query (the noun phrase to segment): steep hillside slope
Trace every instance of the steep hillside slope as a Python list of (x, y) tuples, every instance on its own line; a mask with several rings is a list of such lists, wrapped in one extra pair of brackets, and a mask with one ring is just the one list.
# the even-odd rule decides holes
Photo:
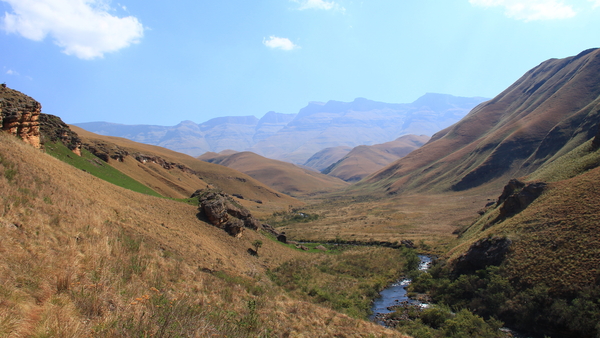
[[(511, 180), (505, 187), (500, 197), (480, 211), (481, 217), (459, 232), (458, 244), (448, 253), (452, 270), (450, 281), (428, 282), (433, 288), (432, 294), (436, 300), (468, 308), (482, 315), (498, 317), (509, 325), (528, 332), (556, 337), (596, 337), (600, 330), (597, 324), (600, 320), (599, 283), (600, 249), (598, 245), (600, 238), (598, 218), (600, 214), (600, 143), (589, 140), (577, 148), (547, 163), (531, 175), (536, 181), (525, 181)], [(468, 291), (477, 284), (477, 292)], [(600, 131), (595, 139), (600, 141)]]
[[(197, 218), (197, 208), (183, 203), (145, 195), (115, 186), (59, 161), (6, 133), (0, 133), (0, 211), (0, 245), (1, 313), (0, 336), (28, 337), (33, 336), (64, 337), (96, 336), (105, 337), (178, 336), (200, 337), (213, 336), (253, 337), (271, 335), (288, 335), (401, 336), (395, 332), (369, 322), (352, 318), (326, 308), (290, 298), (266, 276), (265, 269), (274, 268), (286, 260), (309, 255), (281, 245), (254, 231), (245, 231), (243, 238), (235, 238)], [(259, 257), (248, 254), (254, 240), (263, 240)]]
[(545, 162), (578, 146), (594, 135), (593, 128), (600, 120), (600, 83), (597, 78), (600, 73), (600, 49), (590, 49), (574, 57), (548, 60), (531, 70), (497, 97), (477, 107), (458, 123), (436, 134), (426, 145), (361, 182), (362, 187), (392, 193), (397, 193), (412, 189), (463, 190), (490, 183), (498, 188), (510, 178), (529, 174)]
[(242, 196), (239, 202), (251, 210), (259, 217), (278, 211), (287, 210), (290, 205), (296, 206), (303, 205), (300, 201), (272, 189), (264, 184), (241, 172), (219, 165), (204, 162), (187, 155), (156, 146), (147, 145), (121, 138), (98, 135), (86, 131), (73, 125), (72, 129), (81, 137), (84, 146), (119, 170), (165, 196), (176, 198), (187, 198), (197, 189), (204, 188), (208, 185), (218, 188), (232, 195)]
[(348, 154), (338, 161), (322, 171), (325, 174), (336, 177), (348, 182), (356, 182), (401, 158), (420, 147), (428, 141), (430, 137), (423, 135), (419, 136), (413, 135), (405, 135), (393, 141), (371, 146), (359, 146), (353, 149)]
[(230, 155), (222, 155), (211, 158), (206, 158), (202, 157), (204, 161), (222, 165), (242, 172), (250, 176), (276, 190), (292, 196), (311, 195), (339, 190), (349, 185), (342, 180), (309, 170), (298, 167), (290, 163), (265, 158), (251, 152), (242, 152)]

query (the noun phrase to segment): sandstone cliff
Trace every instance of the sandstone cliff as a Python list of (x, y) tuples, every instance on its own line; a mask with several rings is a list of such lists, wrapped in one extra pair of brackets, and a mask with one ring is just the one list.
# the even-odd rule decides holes
[(41, 148), (40, 137), (40, 129), (38, 120), (41, 112), (41, 104), (32, 98), (17, 91), (6, 87), (5, 83), (0, 86), (0, 128), (4, 131), (20, 138), (27, 143), (37, 148)]

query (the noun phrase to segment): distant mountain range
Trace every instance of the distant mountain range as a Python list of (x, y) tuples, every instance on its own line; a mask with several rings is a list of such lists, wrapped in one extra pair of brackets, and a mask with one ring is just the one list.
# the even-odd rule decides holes
[(175, 126), (137, 125), (126, 125), (104, 122), (79, 123), (75, 125), (96, 134), (122, 137), (138, 142), (159, 146), (194, 156), (200, 155), (206, 152), (220, 152), (227, 149), (238, 151), (251, 151), (266, 157), (299, 164), (303, 164), (314, 154), (326, 148), (339, 146), (352, 148), (361, 145), (370, 145), (388, 142), (406, 134), (431, 135), (457, 122), (476, 106), (487, 99), (479, 97), (468, 98), (442, 94), (428, 93), (412, 103), (396, 104), (379, 102), (358, 98), (351, 102), (330, 101), (326, 103), (312, 102), (296, 114), (286, 114), (269, 112), (260, 119), (253, 116), (233, 116), (216, 118), (200, 124), (189, 121), (184, 121)]

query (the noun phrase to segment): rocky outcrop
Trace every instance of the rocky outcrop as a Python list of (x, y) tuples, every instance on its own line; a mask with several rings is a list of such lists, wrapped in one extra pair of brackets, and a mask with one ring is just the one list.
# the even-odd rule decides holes
[(163, 168), (167, 170), (176, 169), (176, 168), (188, 173), (192, 174), (196, 174), (196, 172), (190, 168), (182, 164), (168, 161), (158, 156), (147, 155), (140, 153), (133, 153), (132, 156), (139, 162), (144, 164), (149, 163), (154, 163), (159, 165)]
[(37, 148), (41, 148), (39, 122), (38, 120), (41, 113), (41, 104), (32, 98), (17, 91), (6, 87), (6, 83), (0, 86), (0, 129), (20, 138), (25, 142)]
[(273, 227), (267, 224), (263, 224), (257, 219), (245, 208), (237, 203), (230, 195), (214, 189), (199, 189), (192, 194), (190, 198), (198, 197), (199, 201), (199, 212), (198, 217), (227, 232), (232, 236), (237, 237), (241, 237), (246, 228), (254, 230), (262, 230), (274, 236), (279, 242), (287, 243), (287, 238), (285, 233), (276, 231)]
[(84, 148), (91, 152), (95, 156), (108, 163), (110, 159), (117, 160), (115, 161), (123, 162), (125, 157), (129, 155), (128, 151), (118, 146), (113, 144), (109, 144), (101, 142), (94, 142), (92, 143), (84, 143)]
[(59, 117), (47, 114), (39, 114), (39, 121), (41, 140), (42, 145), (47, 142), (62, 142), (66, 147), (79, 156), (81, 156), (81, 151), (82, 143), (77, 133), (73, 132), (68, 125), (63, 122)]
[(514, 215), (518, 213), (524, 209), (542, 194), (547, 185), (545, 182), (539, 182), (525, 183), (513, 178), (504, 188), (503, 192), (496, 203), (497, 206), (500, 206), (500, 214), (496, 222)]
[(475, 272), (488, 266), (499, 266), (503, 261), (512, 243), (511, 239), (500, 237), (492, 237), (480, 240), (471, 245), (467, 252), (463, 254), (454, 262), (452, 271), (455, 276), (458, 276), (462, 274), (470, 274)]
[(241, 237), (245, 228), (257, 230), (261, 227), (261, 223), (255, 218), (251, 214), (247, 209), (237, 203), (228, 195), (219, 191), (208, 189), (200, 189), (193, 193), (191, 197), (198, 197), (199, 201), (199, 216), (204, 217), (206, 221), (219, 228), (224, 230), (234, 237)]

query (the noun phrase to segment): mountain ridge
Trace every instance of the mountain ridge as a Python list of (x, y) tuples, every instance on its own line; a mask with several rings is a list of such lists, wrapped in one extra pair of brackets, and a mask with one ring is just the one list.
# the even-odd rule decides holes
[[(238, 151), (251, 151), (265, 157), (301, 164), (305, 163), (312, 155), (325, 148), (337, 146), (346, 146), (353, 147), (364, 144), (369, 145), (391, 141), (404, 134), (431, 134), (457, 121), (471, 109), (484, 100), (483, 98), (461, 98), (450, 95), (429, 93), (411, 103), (402, 103), (396, 104), (373, 101), (363, 98), (358, 98), (351, 102), (332, 101), (324, 102), (311, 102), (296, 114), (285, 114), (269, 112), (260, 119), (250, 116), (219, 117), (199, 124), (189, 121), (183, 121), (173, 127), (134, 125), (130, 128), (126, 125), (101, 122), (78, 123), (74, 125), (98, 134), (123, 137), (139, 142), (157, 145), (195, 156), (208, 152), (219, 152), (226, 149), (232, 149)], [(427, 102), (431, 102), (432, 109)]]
[(435, 134), (427, 144), (368, 178), (363, 184), (372, 184), (390, 193), (397, 193), (411, 189), (464, 190), (490, 183), (500, 185), (511, 176), (527, 175), (556, 154), (565, 153), (594, 135), (591, 126), (597, 123), (600, 113), (600, 85), (597, 81), (597, 75), (600, 70), (600, 50), (592, 49), (569, 58), (548, 60), (524, 74), (521, 78), (495, 98), (478, 106), (459, 122)]

